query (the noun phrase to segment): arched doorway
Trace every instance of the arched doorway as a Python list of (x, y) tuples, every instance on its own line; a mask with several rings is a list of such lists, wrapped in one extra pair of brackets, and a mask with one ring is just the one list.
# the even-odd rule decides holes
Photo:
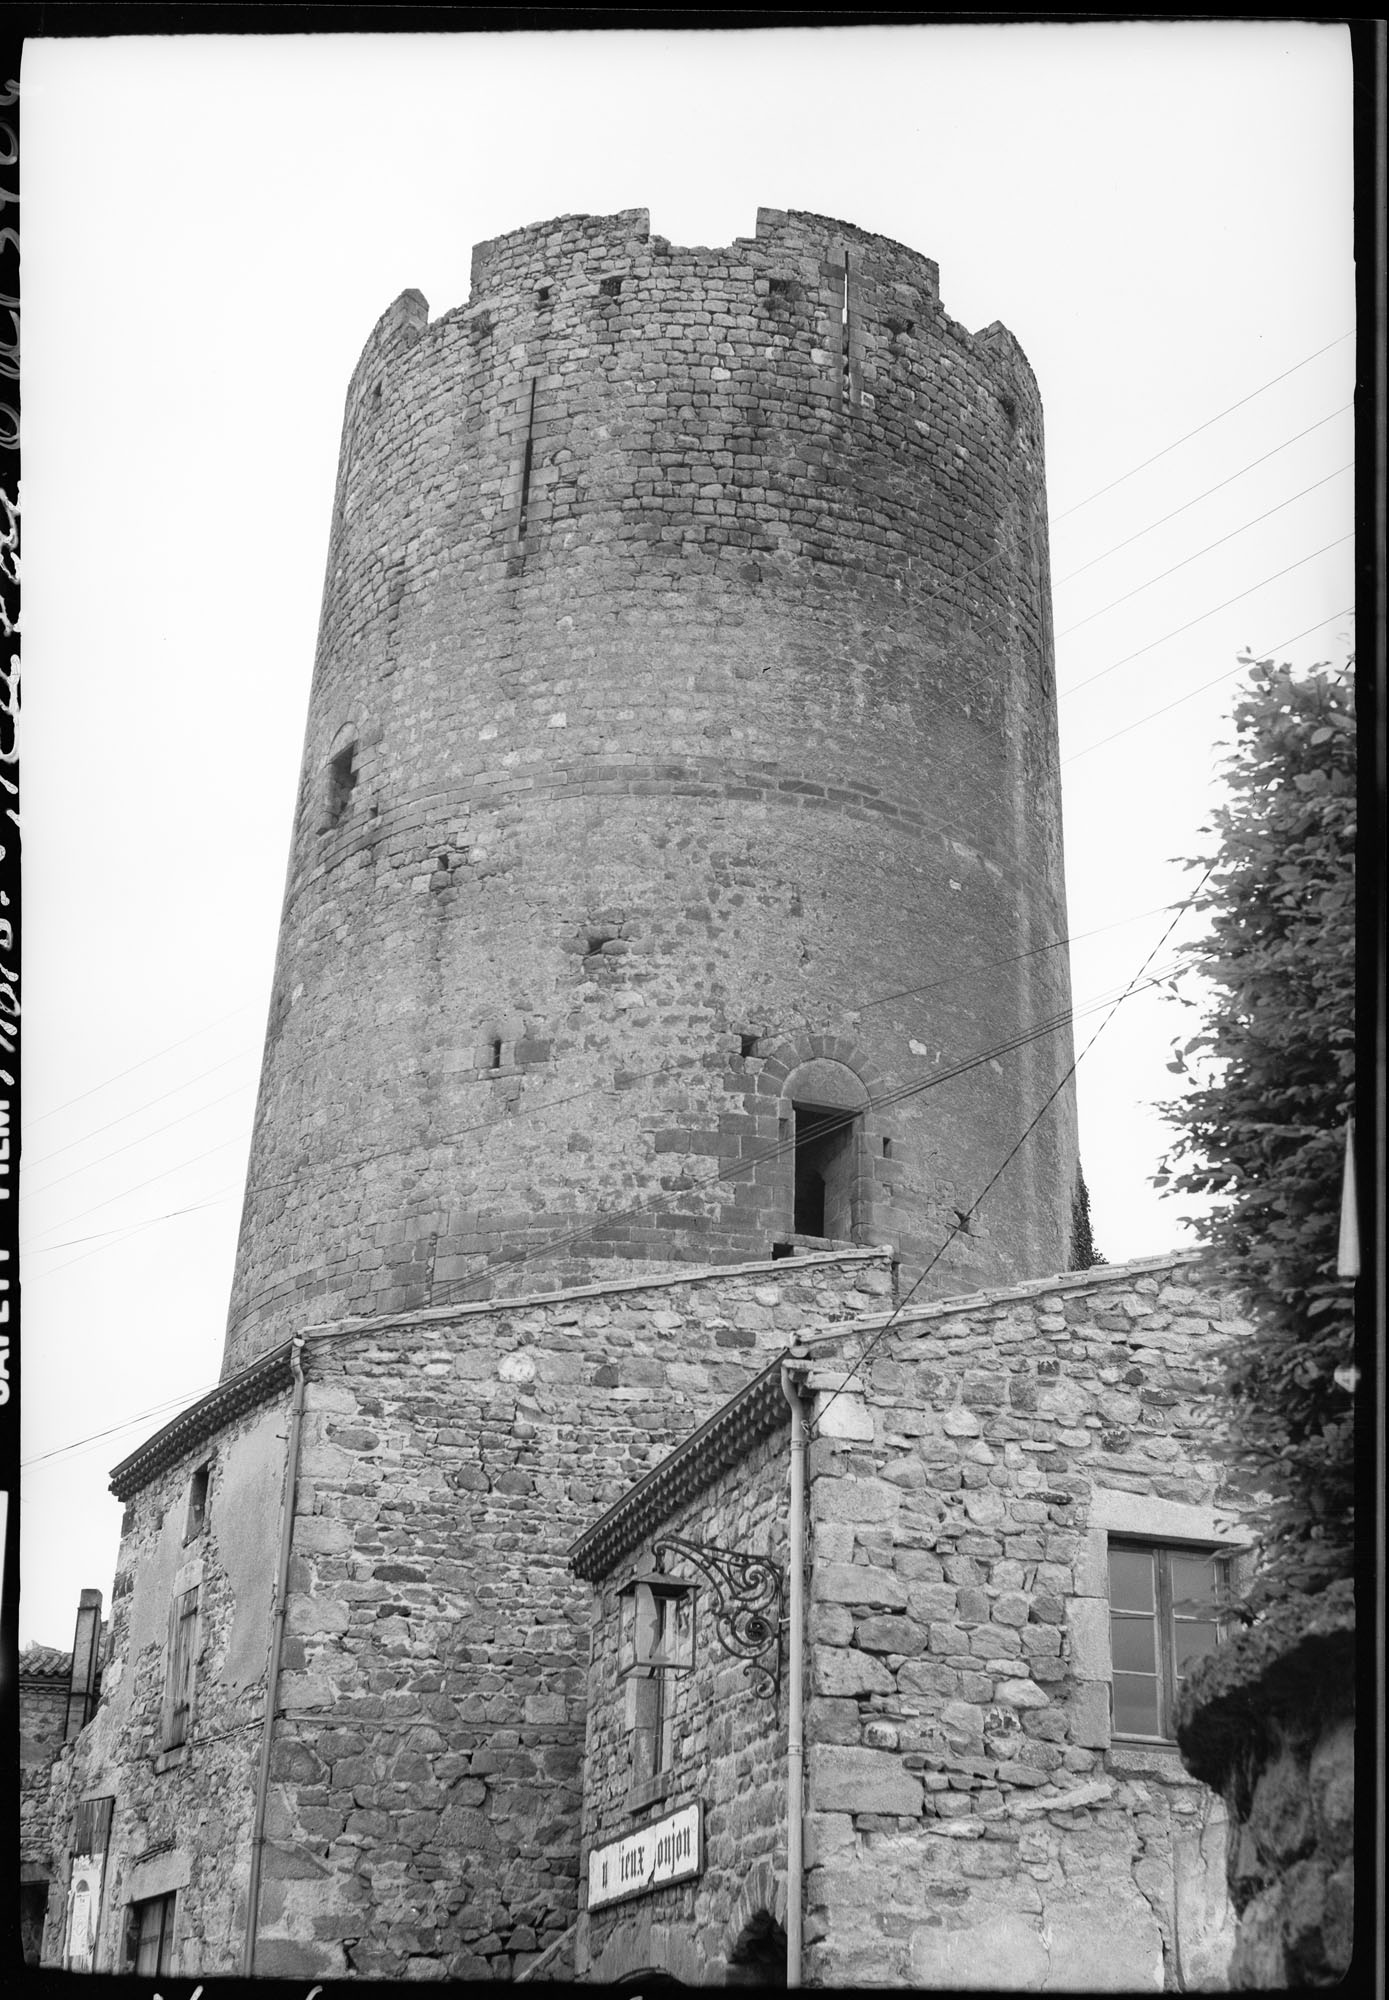
[(784, 1986), (786, 1982), (786, 1934), (781, 1924), (766, 1910), (758, 1910), (744, 1924), (730, 1952), (725, 1983), (731, 1986)]

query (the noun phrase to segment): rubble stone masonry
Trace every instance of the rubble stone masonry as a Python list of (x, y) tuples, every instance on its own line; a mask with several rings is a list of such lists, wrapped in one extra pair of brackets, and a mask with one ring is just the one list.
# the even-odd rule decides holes
[[(255, 1970), (261, 1976), (513, 1977), (570, 1928), (576, 1915), (588, 1635), (587, 1589), (568, 1571), (564, 1553), (578, 1531), (807, 1325), (850, 1321), (892, 1294), (888, 1253), (869, 1251), (638, 1282), (312, 1332), (306, 1340), (304, 1415), (267, 1807)], [(92, 1725), (60, 1760), (59, 1823), (70, 1824), (79, 1798), (116, 1796), (97, 1966), (121, 1970), (131, 1901), (178, 1891), (177, 1972), (232, 1972), (240, 1965), (289, 1410), (283, 1383), (257, 1411), (205, 1435), (131, 1494), (122, 1545), (107, 1693)], [(161, 1752), (170, 1657), (170, 1609), (195, 1573), (201, 1596), (192, 1731), (179, 1755)], [(211, 1462), (207, 1529), (186, 1544), (190, 1480)], [(59, 1961), (64, 1882), (52, 1902), (46, 1962)]]
[[(432, 321), (418, 292), (404, 293), (370, 336), (348, 394), (320, 635), (228, 1335), (226, 1373), (289, 1336), (304, 1318), (389, 1312), (663, 1267), (763, 1260), (795, 1232), (788, 1139), (796, 1099), (860, 1113), (830, 1240), (895, 1245), (911, 1278), (1064, 1074), (1070, 1055), (1064, 909), (1040, 399), (1025, 357), (1001, 325), (971, 335), (940, 308), (936, 265), (899, 244), (827, 218), (762, 209), (755, 236), (715, 250), (672, 247), (636, 211), (544, 222), (477, 248), (471, 300)], [(972, 1235), (956, 1236), (930, 1283), (947, 1292), (1065, 1267), (1077, 1166), (1068, 1087)]]
[[(1111, 1733), (1107, 1549), (1111, 1535), (1224, 1549), (1238, 1562), (1250, 1497), (1230, 1484), (1210, 1390), (1218, 1348), (1239, 1323), (1187, 1258), (1082, 1273), (905, 1312), (887, 1333), (871, 1315), (832, 1339), (810, 1342), (810, 1507), (806, 1684), (806, 1983), (1012, 1990), (1188, 1990), (1223, 1986), (1235, 1933), (1224, 1883), (1225, 1812), (1183, 1767), (1175, 1743), (1128, 1740)], [(720, 1684), (714, 1663), (679, 1689), (685, 1758), (674, 1773), (678, 1794), (717, 1801), (707, 1875), (589, 1920), (592, 1960), (604, 1972), (655, 1966), (692, 1978), (725, 1962), (737, 1932), (727, 1876), (739, 1852), (761, 1908), (784, 1913), (785, 1724)], [(785, 1427), (668, 1520), (644, 1530), (756, 1549), (784, 1547), (788, 1434)], [(614, 1566), (596, 1601), (588, 1780), (603, 1837), (620, 1818), (621, 1688), (615, 1677), (616, 1591), (641, 1552)]]

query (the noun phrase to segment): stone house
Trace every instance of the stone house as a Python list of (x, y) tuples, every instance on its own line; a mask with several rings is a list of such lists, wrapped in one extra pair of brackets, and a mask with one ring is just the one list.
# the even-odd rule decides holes
[[(574, 1568), (594, 1585), (578, 1974), (605, 1981), (651, 1971), (703, 1983), (735, 1979), (800, 1920), (804, 1983), (1095, 1990), (1218, 1988), (1232, 1947), (1223, 1811), (1181, 1766), (1171, 1714), (1180, 1682), (1220, 1629), (1218, 1608), (1249, 1539), (1211, 1420), (1214, 1350), (1232, 1328), (1227, 1303), (1201, 1287), (1183, 1257), (1094, 1270), (803, 1332), (802, 1337), (621, 1499), (574, 1547)], [(741, 1581), (728, 1555), (769, 1559), (790, 1595), (790, 1405), (782, 1372), (810, 1431), (805, 1514), (804, 1859), (799, 1893), (788, 1873), (788, 1684), (799, 1663), (781, 1654), (782, 1700), (769, 1701), (726, 1640)], [(656, 1594), (693, 1587), (684, 1670), (634, 1665), (633, 1606), (659, 1567)], [(689, 1825), (684, 1866), (660, 1866), (661, 1835)], [(655, 1679), (663, 1727), (649, 1740)]]
[[(97, 1969), (219, 1974), (517, 1977), (575, 1923), (588, 1639), (587, 1593), (565, 1561), (574, 1533), (721, 1403), (778, 1358), (796, 1327), (853, 1321), (892, 1292), (889, 1252), (853, 1249), (725, 1270), (618, 1281), (558, 1293), (316, 1328), (221, 1384), (115, 1468), (111, 1486), (126, 1507), (113, 1601), (112, 1661), (97, 1714), (55, 1767), (54, 1819), (62, 1827), (94, 1820), (102, 1832), (103, 1885), (94, 1933)], [(49, 1914), (44, 1962), (63, 1963), (65, 1899), (85, 1852), (68, 1837)]]
[(22, 1958), (26, 1964), (38, 1964), (54, 1866), (54, 1828), (51, 1771), (62, 1746), (86, 1724), (100, 1696), (103, 1658), (109, 1634), (101, 1618), (101, 1592), (85, 1589), (81, 1594), (72, 1648), (64, 1650), (39, 1644), (24, 1647), (18, 1662), (20, 1893), (19, 1917)]

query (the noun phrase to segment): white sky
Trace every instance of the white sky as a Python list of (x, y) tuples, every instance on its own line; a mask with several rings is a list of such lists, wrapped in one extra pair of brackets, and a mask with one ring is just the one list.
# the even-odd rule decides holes
[[(1148, 24), (504, 36), (109, 39), (28, 43), (22, 72), (24, 364), (24, 1556), (21, 1639), (66, 1645), (82, 1585), (110, 1592), (121, 1510), (105, 1491), (108, 1468), (217, 1377), (307, 703), (346, 382), (377, 316), (405, 286), (423, 289), (436, 316), (466, 299), (472, 243), (560, 213), (649, 207), (653, 231), (688, 246), (752, 235), (758, 205), (816, 210), (890, 236), (938, 260), (945, 309), (972, 329), (1002, 319), (1029, 354), (1045, 399), (1071, 925), (1073, 981), (1078, 1008), (1134, 976), (1192, 883), (1173, 859), (1198, 852), (1242, 646), (1307, 663), (1351, 650), (1353, 297), (1349, 42), (1337, 25)], [(1185, 1242), (1180, 1208), (1149, 1187), (1167, 1136), (1152, 1108), (1176, 1083), (1163, 1066), (1195, 1017), (1158, 994), (1124, 1006), (1079, 1071), (1082, 1151), (1100, 1249), (1114, 1262)]]

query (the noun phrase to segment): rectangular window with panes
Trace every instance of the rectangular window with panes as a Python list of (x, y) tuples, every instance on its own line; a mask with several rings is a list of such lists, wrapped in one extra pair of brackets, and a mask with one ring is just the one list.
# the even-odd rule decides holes
[(176, 1904), (176, 1892), (162, 1896), (135, 1902), (130, 1911), (129, 1952), (130, 1969), (137, 1974), (149, 1977), (170, 1973), (173, 1969), (174, 1930)]
[(1230, 1592), (1230, 1556), (1215, 1550), (1111, 1540), (1108, 1553), (1112, 1679), (1111, 1684), (1112, 1732), (1118, 1737), (1165, 1742), (1173, 1741), (1175, 1705), (1183, 1683), (1194, 1664), (1216, 1646), (1225, 1633)]

